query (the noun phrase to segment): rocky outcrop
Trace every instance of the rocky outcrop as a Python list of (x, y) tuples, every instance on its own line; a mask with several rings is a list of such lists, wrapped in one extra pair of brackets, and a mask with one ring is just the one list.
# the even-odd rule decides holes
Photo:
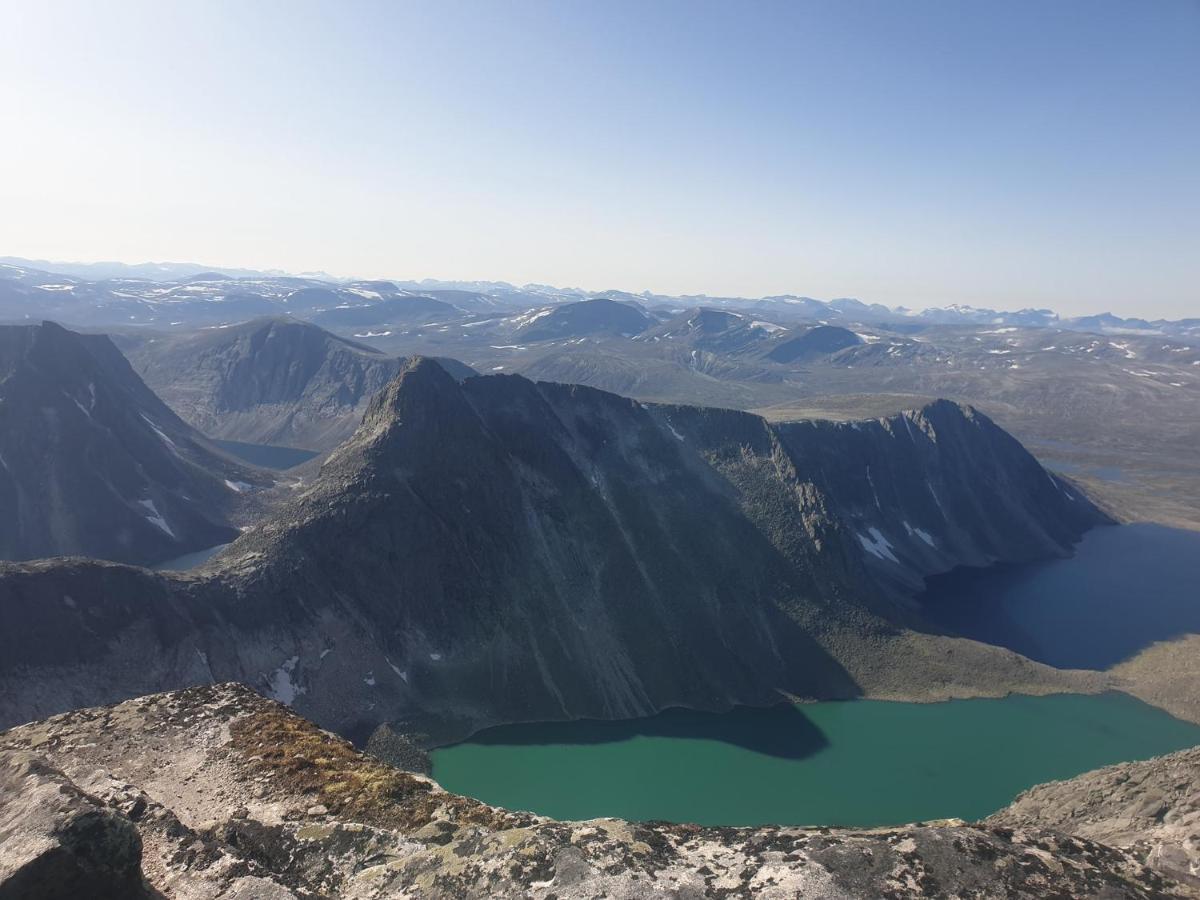
[(72, 781), (34, 752), (0, 752), (0, 900), (72, 900), (83, 896), (106, 900), (121, 900), (144, 896), (141, 866), (142, 842), (136, 827), (127, 816), (77, 787)]
[(178, 417), (147, 388), (106, 336), (77, 334), (50, 322), (29, 326), (0, 326), (0, 531), (0, 559), (15, 560), (67, 555), (79, 555), (147, 565), (229, 541), (238, 534), (235, 524), (254, 489), (271, 483), (266, 474), (234, 463)]
[(1200, 722), (1200, 692), (1195, 687), (1200, 684), (1200, 634), (1186, 634), (1170, 640), (1155, 642), (1111, 669), (1119, 688), (1186, 721)]
[(373, 400), (356, 435), (328, 458), (317, 481), (202, 569), (186, 576), (163, 576), (79, 562), (0, 568), (0, 692), (0, 722), (11, 723), (82, 705), (217, 679), (250, 682), (326, 726), (363, 739), (382, 721), (444, 741), (497, 721), (638, 717), (672, 706), (714, 709), (775, 702), (782, 696), (829, 698), (935, 690), (937, 695), (1079, 687), (1068, 677), (995, 648), (912, 650), (919, 618), (904, 593), (926, 574), (963, 563), (1062, 554), (1100, 516), (1081, 494), (1048, 474), (1015, 442), (978, 413), (948, 403), (858, 426), (777, 428), (748, 413), (650, 406), (592, 389), (493, 375), (458, 382), (431, 360), (413, 361)]
[[(64, 791), (106, 811), (116, 832), (141, 835), (144, 877), (153, 890), (180, 897), (486, 898), (837, 898), (1012, 897), (1168, 898), (1193, 896), (1187, 886), (1141, 863), (1135, 853), (1051, 829), (953, 821), (868, 830), (832, 828), (705, 828), (682, 824), (625, 822), (614, 818), (568, 823), (496, 808), (445, 792), (428, 778), (399, 771), (355, 751), (349, 744), (237, 685), (217, 685), (132, 700), (114, 707), (80, 710), (0, 734), (2, 763), (61, 770)], [(34, 830), (40, 818), (37, 781), (5, 782), (3, 827)], [(0, 880), (8, 877), (10, 860), (23, 858), (21, 847), (0, 844)]]
[[(371, 397), (399, 372), (405, 361), (338, 336), (306, 322), (276, 316), (178, 336), (162, 335), (137, 341), (125, 340), (125, 351), (148, 384), (179, 415), (209, 437), (328, 451), (353, 434)], [(474, 374), (472, 369), (451, 359), (438, 361), (458, 379)]]
[(430, 755), (423, 747), (429, 740), (429, 735), (409, 735), (399, 733), (387, 723), (383, 723), (373, 731), (366, 745), (366, 752), (377, 759), (400, 770), (428, 775), (432, 773), (432, 763)]
[(1126, 850), (1162, 874), (1200, 891), (1200, 748), (1193, 748), (1151, 760), (1117, 764), (1064, 781), (1039, 785), (1021, 794), (1011, 805), (990, 817), (987, 822), (1004, 827), (1046, 828), (1069, 832)]

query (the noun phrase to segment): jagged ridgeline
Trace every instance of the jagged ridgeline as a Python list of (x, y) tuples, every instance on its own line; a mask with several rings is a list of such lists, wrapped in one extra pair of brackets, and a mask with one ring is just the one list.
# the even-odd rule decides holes
[[(854, 697), (875, 677), (892, 641), (910, 640), (917, 617), (909, 598), (923, 576), (959, 565), (1060, 555), (1103, 515), (1070, 485), (1047, 473), (1017, 442), (977, 411), (946, 402), (872, 422), (772, 425), (754, 415), (722, 410), (647, 405), (598, 390), (498, 375), (457, 380), (431, 359), (414, 359), (372, 400), (355, 435), (328, 458), (317, 481), (195, 573), (168, 575), (76, 559), (0, 567), (0, 724), (186, 684), (232, 679), (255, 685), (328, 727), (359, 735), (380, 721), (399, 721), (444, 738), (500, 721), (644, 715), (675, 704), (709, 709), (774, 702), (785, 696)], [(1012, 666), (1013, 654), (980, 648), (947, 657), (954, 683), (968, 686), (984, 664)], [(890, 678), (921, 680), (930, 654), (907, 653)], [(990, 670), (991, 691), (1004, 683)]]

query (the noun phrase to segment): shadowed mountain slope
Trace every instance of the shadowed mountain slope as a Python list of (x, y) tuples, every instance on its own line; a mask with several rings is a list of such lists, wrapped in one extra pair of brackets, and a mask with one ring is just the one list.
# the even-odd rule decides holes
[[(332, 334), (310, 323), (284, 318), (270, 318), (178, 336), (160, 336), (140, 341), (126, 341), (125, 351), (142, 375), (164, 401), (199, 430), (213, 438), (327, 450), (336, 446), (355, 432), (369, 399), (400, 371), (403, 360)], [(457, 377), (469, 377), (474, 371), (452, 359), (438, 361)]]
[[(846, 670), (863, 671), (914, 616), (906, 598), (923, 575), (965, 562), (1063, 554), (1101, 515), (980, 414), (946, 402), (890, 419), (833, 429), (775, 428), (752, 414), (681, 407), (653, 407), (597, 390), (500, 375), (456, 381), (431, 359), (416, 359), (372, 400), (358, 432), (326, 460), (318, 481), (196, 573), (172, 578), (82, 562), (0, 567), (0, 655), (0, 721), (201, 681), (235, 679), (254, 683), (328, 725), (358, 735), (381, 721), (401, 720), (446, 738), (503, 720), (640, 716), (670, 706), (713, 708), (771, 702), (780, 696), (851, 697), (863, 688)], [(959, 655), (956, 684), (971, 684), (970, 655)], [(1055, 684), (1051, 670), (1024, 668), (1022, 678)], [(53, 642), (19, 640), (29, 634), (59, 635)], [(1020, 659), (985, 647), (988, 660)], [(969, 477), (966, 459), (980, 461), (979, 477)], [(877, 498), (861, 489), (873, 479)]]
[(66, 555), (83, 555), (136, 563), (152, 563), (231, 540), (238, 532), (228, 521), (250, 488), (270, 483), (265, 475), (235, 464), (176, 416), (141, 381), (107, 336), (76, 334), (49, 322), (34, 326), (0, 326), (0, 509), (0, 558), (17, 559)]

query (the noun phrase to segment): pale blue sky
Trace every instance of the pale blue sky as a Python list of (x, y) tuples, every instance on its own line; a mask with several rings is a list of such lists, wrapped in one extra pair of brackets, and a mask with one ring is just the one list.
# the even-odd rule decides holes
[(375, 277), (489, 279), (676, 293), (841, 295), (916, 307), (956, 302), (1005, 307), (1048, 305), (1070, 314), (1111, 308), (1124, 314), (1200, 316), (1200, 5), (1194, 0), (771, 2), (246, 2), (18, 2), (6, 0), (0, 39), (0, 254), (59, 259), (181, 260)]

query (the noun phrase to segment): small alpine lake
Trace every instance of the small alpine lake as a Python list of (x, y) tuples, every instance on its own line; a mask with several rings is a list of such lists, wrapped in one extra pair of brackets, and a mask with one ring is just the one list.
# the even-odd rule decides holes
[(1019, 792), (1037, 783), (1065, 778), (1112, 763), (1146, 758), (1200, 744), (1200, 726), (1184, 722), (1127, 695), (1111, 693), (1091, 696), (1069, 694), (961, 700), (930, 704), (858, 700), (706, 713), (674, 709), (646, 719), (506, 725), (484, 730), (467, 741), (432, 752), (434, 778), (446, 789), (511, 809), (528, 810), (564, 820), (603, 817), (730, 825), (785, 824), (875, 826), (945, 818), (980, 819), (1009, 803)]
[(198, 567), (216, 555), (230, 544), (223, 543), (175, 557), (153, 565), (151, 568), (158, 571), (187, 571)]
[(253, 465), (281, 471), (297, 466), (320, 455), (317, 451), (283, 446), (251, 443), (227, 440), (214, 440), (213, 443), (234, 456)]

